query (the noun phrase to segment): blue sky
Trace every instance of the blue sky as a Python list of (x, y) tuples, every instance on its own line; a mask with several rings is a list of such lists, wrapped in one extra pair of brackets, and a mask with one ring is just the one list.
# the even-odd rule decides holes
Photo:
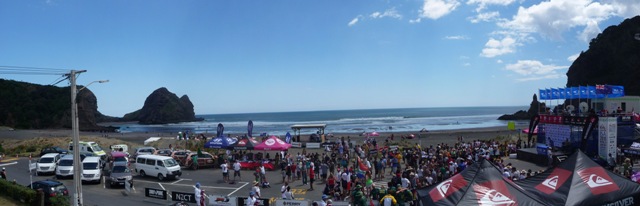
[[(121, 116), (141, 108), (147, 96), (157, 88), (165, 87), (179, 96), (187, 94), (200, 114), (387, 108), (528, 105), (538, 88), (561, 87), (566, 84), (566, 71), (578, 54), (588, 48), (588, 42), (604, 29), (640, 13), (640, 3), (635, 0), (562, 0), (540, 1), (516, 0), (487, 0), (307, 1), (69, 1), (48, 0), (44, 1), (0, 1), (0, 66), (19, 66), (87, 70), (78, 80), (79, 85), (108, 78), (109, 83), (89, 86), (98, 98), (99, 111), (106, 115)], [(10, 79), (40, 84), (51, 84), (59, 77), (51, 75), (20, 75), (0, 74), (0, 78)], [(62, 82), (57, 86), (67, 86), (69, 82)]]

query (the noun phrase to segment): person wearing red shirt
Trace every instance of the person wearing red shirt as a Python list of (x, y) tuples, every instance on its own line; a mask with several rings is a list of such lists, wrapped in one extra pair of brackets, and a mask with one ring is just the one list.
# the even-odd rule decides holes
[(309, 170), (308, 175), (309, 173), (310, 189), (308, 189), (308, 191), (312, 191), (314, 190), (313, 186), (315, 174), (314, 172), (314, 168), (312, 167), (310, 167)]

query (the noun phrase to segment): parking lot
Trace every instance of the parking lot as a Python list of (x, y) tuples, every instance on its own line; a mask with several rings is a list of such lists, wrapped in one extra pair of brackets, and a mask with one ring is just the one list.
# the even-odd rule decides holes
[[(166, 200), (156, 199), (145, 197), (145, 188), (159, 189), (168, 191), (169, 196), (173, 192), (193, 193), (195, 184), (199, 182), (207, 195), (247, 197), (254, 179), (253, 170), (245, 170), (241, 171), (242, 179), (232, 184), (223, 182), (222, 173), (219, 168), (208, 168), (196, 170), (186, 169), (182, 168), (182, 175), (179, 179), (160, 181), (156, 178), (148, 177), (141, 177), (134, 173), (133, 177), (135, 190), (128, 194), (122, 186), (111, 188), (103, 180), (100, 184), (90, 183), (84, 183), (82, 188), (85, 205), (169, 205), (175, 203), (170, 197)], [(5, 167), (7, 171), (7, 177), (10, 181), (15, 180), (17, 184), (26, 185), (33, 181), (48, 179), (56, 179), (54, 174), (39, 176), (29, 172), (29, 162), (28, 158), (19, 158), (12, 160), (6, 160), (0, 163), (0, 167)], [(296, 199), (316, 200), (320, 198), (323, 186), (318, 180), (314, 186), (315, 190), (311, 191), (307, 191), (310, 185), (302, 185), (302, 181), (298, 180), (290, 184), (295, 195)], [(281, 196), (280, 189), (282, 185), (280, 171), (268, 171), (266, 176), (271, 184), (271, 188), (261, 188), (262, 198), (266, 198), (273, 202)], [(67, 187), (71, 196), (75, 193), (73, 179), (61, 179), (60, 181)], [(31, 162), (37, 162), (36, 157)], [(233, 171), (230, 171), (230, 175), (233, 176)]]

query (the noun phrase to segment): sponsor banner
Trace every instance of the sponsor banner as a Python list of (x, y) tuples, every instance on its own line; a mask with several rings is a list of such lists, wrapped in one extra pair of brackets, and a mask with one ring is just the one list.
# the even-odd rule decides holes
[(634, 202), (634, 197), (628, 197), (609, 203), (602, 205), (605, 206), (626, 206), (637, 205)]
[(546, 194), (550, 194), (556, 191), (560, 186), (566, 182), (572, 173), (572, 172), (569, 171), (561, 168), (556, 167), (553, 171), (543, 182), (536, 186), (534, 187), (538, 190)]
[(611, 154), (614, 159), (617, 155), (617, 117), (601, 117), (598, 124), (598, 152), (599, 156), (605, 159), (608, 159), (608, 154)]
[(291, 146), (294, 148), (301, 148), (302, 147), (302, 143), (298, 142), (291, 142)]
[(320, 148), (320, 143), (306, 143), (306, 148), (315, 149)]
[[(269, 199), (263, 198), (258, 198), (257, 201), (257, 206), (269, 206)], [(248, 197), (238, 197), (237, 200), (237, 206), (244, 206), (246, 205), (246, 201)]]
[(309, 201), (301, 200), (289, 200), (278, 199), (275, 203), (276, 206), (309, 206)]
[(233, 197), (214, 195), (210, 195), (209, 198), (209, 206), (237, 206), (237, 197)]
[(478, 205), (518, 205), (515, 201), (515, 197), (510, 193), (505, 184), (504, 180), (498, 180), (496, 181), (491, 181), (485, 182), (481, 184), (474, 184), (473, 187), (475, 193), (478, 200)]
[(462, 175), (458, 174), (451, 178), (442, 182), (436, 186), (436, 188), (430, 191), (429, 194), (434, 203), (437, 202), (442, 199), (445, 199), (452, 194), (456, 192), (460, 189), (466, 187), (467, 183), (467, 182)]
[(175, 201), (180, 201), (187, 202), (196, 203), (195, 193), (191, 193), (175, 192), (176, 191), (172, 192), (172, 200)]
[(167, 192), (168, 191), (159, 189), (151, 188), (145, 188), (145, 197), (153, 198), (158, 199), (166, 200), (167, 198)]
[(591, 191), (592, 194), (597, 195), (609, 193), (614, 192), (619, 190), (619, 188), (615, 182), (611, 178), (607, 173), (604, 168), (597, 166), (599, 167), (593, 167), (581, 170), (577, 172), (580, 177), (586, 185)]

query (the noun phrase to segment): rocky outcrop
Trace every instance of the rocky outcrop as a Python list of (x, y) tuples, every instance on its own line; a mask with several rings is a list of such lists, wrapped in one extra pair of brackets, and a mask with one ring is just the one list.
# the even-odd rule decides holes
[(620, 25), (608, 27), (600, 34), (590, 42), (588, 51), (583, 51), (570, 67), (567, 73), (567, 87), (593, 85), (599, 84), (620, 85), (625, 86), (625, 95), (640, 95), (640, 56), (640, 15), (629, 19), (624, 20)]
[[(70, 87), (63, 87), (47, 86), (9, 80), (0, 79), (0, 125), (21, 129), (44, 129), (71, 128), (71, 108)], [(94, 94), (87, 87), (79, 92), (77, 96), (78, 108), (79, 129), (85, 131), (112, 131), (114, 128), (102, 127), (97, 125), (96, 120), (102, 118), (109, 118), (98, 111), (97, 100)]]
[(179, 98), (178, 98), (176, 94), (170, 92), (165, 88), (163, 87), (156, 90), (149, 95), (145, 101), (143, 108), (134, 112), (127, 114), (123, 117), (123, 121), (137, 121), (141, 124), (160, 124), (195, 121), (201, 121), (201, 118), (196, 118), (192, 103), (186, 94)]
[(537, 100), (537, 96), (535, 93), (533, 96), (532, 102), (530, 103), (530, 107), (528, 111), (520, 110), (513, 114), (506, 114), (499, 117), (498, 120), (528, 120), (532, 117), (540, 112), (542, 112), (540, 108), (545, 108), (545, 103), (541, 103)]

